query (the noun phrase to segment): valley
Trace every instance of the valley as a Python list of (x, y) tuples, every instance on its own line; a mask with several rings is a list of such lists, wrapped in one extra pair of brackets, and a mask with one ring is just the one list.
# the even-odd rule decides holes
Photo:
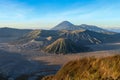
[[(120, 54), (120, 43), (111, 43), (95, 45), (88, 46), (95, 50), (88, 52), (84, 52), (72, 54), (65, 54), (67, 55), (59, 54), (51, 54), (34, 50), (23, 50), (18, 47), (20, 46), (13, 45), (6, 43), (0, 43), (0, 55), (1, 53), (0, 60), (0, 71), (2, 68), (2, 73), (5, 73), (3, 74), (8, 75), (13, 78), (17, 77), (24, 74), (25, 75), (30, 75), (30, 77), (28, 78), (33, 79), (33, 78), (35, 79), (40, 75), (48, 75), (55, 74), (60, 68), (60, 67), (64, 65), (68, 62), (72, 60), (76, 60), (83, 57), (91, 57), (89, 56), (102, 57), (111, 56), (116, 54)], [(18, 66), (19, 65), (21, 66)]]

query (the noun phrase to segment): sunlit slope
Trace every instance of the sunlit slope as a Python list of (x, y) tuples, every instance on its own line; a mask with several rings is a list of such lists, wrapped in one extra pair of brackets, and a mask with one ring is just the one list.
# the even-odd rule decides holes
[(120, 80), (120, 55), (116, 55), (116, 56), (101, 58), (93, 58), (95, 57), (87, 58), (83, 58), (79, 60), (73, 61), (71, 61), (69, 62), (60, 69), (55, 76), (47, 77), (46, 77), (42, 80)]

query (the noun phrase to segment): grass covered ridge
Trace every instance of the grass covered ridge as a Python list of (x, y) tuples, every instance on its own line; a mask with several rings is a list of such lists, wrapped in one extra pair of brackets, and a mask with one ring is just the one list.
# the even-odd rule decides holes
[(43, 78), (43, 80), (120, 80), (120, 55), (115, 55), (117, 56), (112, 56), (101, 58), (97, 58), (93, 57), (78, 59), (80, 60), (71, 61), (69, 62), (60, 69), (54, 77), (46, 78), (48, 77)]

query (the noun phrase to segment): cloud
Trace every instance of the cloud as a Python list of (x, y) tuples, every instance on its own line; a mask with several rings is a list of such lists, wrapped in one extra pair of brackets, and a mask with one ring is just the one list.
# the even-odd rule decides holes
[[(64, 5), (64, 6), (60, 4), (47, 3), (45, 2), (43, 3), (38, 0), (39, 3), (38, 3), (33, 0), (31, 0), (35, 3), (30, 3), (29, 0), (25, 2), (22, 2), (22, 0), (0, 0), (0, 22), (10, 22), (12, 23), (16, 22), (17, 24), (18, 27), (20, 23), (21, 26), (25, 25), (26, 26), (35, 26), (40, 27), (38, 26), (44, 27), (48, 27), (52, 26), (57, 23), (64, 20), (69, 20), (74, 23), (75, 22), (77, 22), (77, 24), (83, 24), (81, 23), (92, 24), (99, 24), (108, 25), (106, 24), (113, 25), (118, 25), (120, 20), (120, 15), (119, 17), (120, 11), (119, 12), (120, 7), (120, 0), (116, 0), (116, 3), (114, 0), (91, 0), (90, 3), (86, 2), (83, 2), (82, 4), (81, 0), (80, 1), (80, 5), (79, 2), (69, 4), (69, 3)], [(13, 26), (16, 25), (16, 24), (13, 24)], [(110, 2), (112, 1), (114, 1), (114, 2)], [(20, 2), (15, 2), (18, 1)], [(47, 5), (49, 4), (50, 6)], [(82, 0), (84, 1), (86, 0)]]
[[(32, 8), (29, 7), (29, 8), (23, 4), (21, 3), (14, 2), (8, 1), (6, 2), (2, 1), (4, 2), (0, 1), (0, 5), (1, 3), (0, 8), (0, 19), (3, 20), (12, 20), (10, 21), (14, 20), (19, 19), (17, 20), (24, 19), (28, 16), (30, 16), (28, 14), (32, 12)], [(6, 1), (7, 0), (5, 0), (5, 1)]]

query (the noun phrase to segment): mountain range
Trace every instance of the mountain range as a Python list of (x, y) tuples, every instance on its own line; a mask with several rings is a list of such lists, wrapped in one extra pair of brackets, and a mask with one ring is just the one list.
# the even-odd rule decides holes
[[(61, 51), (65, 51), (61, 53), (64, 53), (79, 52), (77, 48), (76, 47), (80, 45), (79, 49), (82, 51), (84, 51), (84, 48), (81, 47), (86, 47), (87, 45), (98, 44), (106, 43), (119, 42), (120, 40), (120, 33), (111, 32), (107, 30), (100, 28), (96, 26), (88, 25), (84, 24), (77, 26), (67, 21), (63, 21), (63, 22), (54, 27), (50, 30), (37, 30), (21, 29), (22, 30), (18, 29), (6, 28), (1, 28), (0, 31), (0, 39), (3, 41), (7, 40), (7, 41), (12, 43), (13, 44), (24, 45), (22, 49), (26, 49), (25, 48), (29, 49), (38, 48), (38, 49), (46, 52), (51, 53), (51, 50), (54, 53), (60, 53)], [(74, 44), (74, 46), (72, 47), (70, 46)], [(11, 38), (12, 36), (12, 39), (9, 39), (9, 37)], [(75, 50), (71, 51), (69, 51), (73, 49)], [(56, 48), (56, 49), (53, 48), (57, 47)], [(87, 52), (87, 49), (86, 50)]]
[[(76, 47), (76, 50), (74, 51), (70, 51), (71, 49), (75, 49), (74, 47), (79, 46), (80, 44), (79, 50), (82, 50), (80, 51), (79, 52), (84, 51), (85, 48), (81, 48), (84, 47), (88, 46), (86, 45), (99, 44), (106, 43), (119, 42), (120, 40), (120, 34), (116, 33), (117, 34), (106, 34), (92, 31), (86, 30), (33, 30), (33, 31), (27, 34), (22, 37), (21, 37), (15, 41), (13, 42), (16, 44), (28, 44), (25, 46), (29, 47), (29, 45), (31, 50), (33, 46), (34, 47), (39, 44), (39, 45), (38, 49), (49, 53), (61, 53), (59, 52), (64, 53), (78, 52), (78, 50)], [(74, 44), (74, 46), (70, 47), (70, 45), (71, 45)], [(87, 49), (86, 47), (86, 51), (88, 51), (88, 48)], [(64, 39), (61, 39), (62, 38)], [(63, 51), (65, 52), (62, 52)]]
[(86, 30), (88, 30), (98, 32), (107, 33), (109, 33), (112, 32), (105, 29), (103, 29), (99, 27), (92, 25), (83, 24), (79, 25), (75, 25), (71, 23), (68, 21), (64, 21), (62, 22), (51, 29), (52, 30), (83, 30), (81, 29)]
[(119, 38), (119, 33), (113, 34), (108, 34), (96, 32), (88, 30), (34, 30), (29, 33), (19, 38), (18, 42), (21, 43), (25, 43), (31, 41), (39, 41), (48, 42), (50, 43), (58, 39), (59, 38), (65, 38), (70, 39), (76, 43), (76, 44), (79, 43), (84, 45), (87, 44), (97, 44), (109, 42), (119, 41), (118, 36)]

